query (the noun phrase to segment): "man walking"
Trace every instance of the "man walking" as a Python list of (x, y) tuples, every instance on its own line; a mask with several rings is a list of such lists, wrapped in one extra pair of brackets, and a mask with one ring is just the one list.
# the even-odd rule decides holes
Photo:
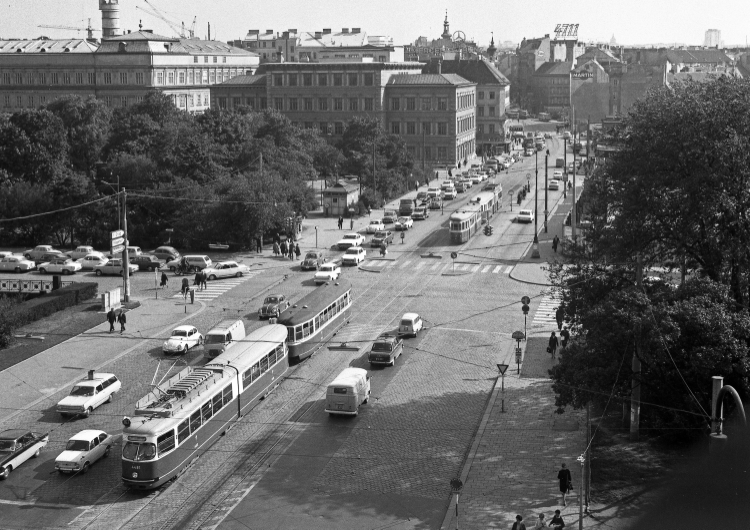
[(561, 339), (561, 345), (563, 350), (565, 349), (567, 345), (570, 338), (570, 333), (567, 327), (565, 325), (560, 333)]
[(201, 276), (200, 280), (201, 290), (206, 290), (207, 288), (207, 283), (208, 275), (204, 272), (206, 271), (201, 271)]
[(353, 230), (354, 226), (354, 223), (353, 216), (350, 220), (350, 230)]
[(556, 323), (557, 321), (558, 330), (561, 330), (562, 328), (564, 316), (564, 311), (562, 305), (559, 305), (555, 313)]
[(558, 236), (556, 235), (555, 235), (552, 241), (552, 247), (554, 252), (556, 253), (560, 241)]
[(120, 334), (122, 334), (125, 330), (126, 318), (125, 313), (124, 311), (120, 311), (119, 316), (118, 314), (117, 320), (121, 327)]
[[(561, 468), (558, 473), (557, 477), (559, 482), (559, 488), (562, 495), (562, 500), (563, 506), (566, 506), (566, 496), (568, 492), (572, 489), (572, 477), (570, 472), (565, 463), (562, 463)], [(554, 515), (559, 516), (560, 511), (556, 511)], [(549, 523), (552, 527), (554, 519)]]
[(554, 360), (559, 341), (554, 331), (553, 331), (549, 339), (548, 344), (548, 353), (551, 353), (551, 356)]
[(194, 286), (197, 286), (200, 291), (201, 289), (202, 277), (201, 272), (202, 271), (197, 271), (194, 278)]
[(109, 333), (111, 333), (115, 330), (114, 325), (116, 320), (116, 316), (114, 310), (111, 308), (108, 313), (107, 312), (106, 318), (110, 325), (110, 328)]

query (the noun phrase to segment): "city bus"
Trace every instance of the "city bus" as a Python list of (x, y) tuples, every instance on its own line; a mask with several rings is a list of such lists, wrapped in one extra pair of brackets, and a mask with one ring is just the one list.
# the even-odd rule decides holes
[(512, 140), (520, 139), (524, 139), (525, 137), (523, 124), (518, 123), (508, 124), (508, 132)]
[(501, 208), (502, 188), (498, 183), (492, 188), (483, 190), (461, 209), (451, 214), (449, 218), (449, 230), (451, 243), (463, 243), (468, 241), (480, 228), (482, 224), (489, 222), (489, 219)]
[(288, 371), (287, 329), (281, 325), (268, 325), (250, 333), (241, 342), (201, 367), (188, 366), (167, 381), (158, 385), (136, 404), (134, 417), (123, 418), (122, 482), (129, 488), (146, 490), (156, 488), (179, 475), (195, 459), (201, 455), (235, 422), (249, 411), (279, 383)]
[(350, 282), (340, 280), (324, 284), (317, 288), (281, 313), (277, 322), (287, 328), (287, 343), (289, 351), (289, 362), (294, 363), (298, 362), (313, 354), (344, 325), (348, 322), (351, 313), (352, 297), (352, 288)]

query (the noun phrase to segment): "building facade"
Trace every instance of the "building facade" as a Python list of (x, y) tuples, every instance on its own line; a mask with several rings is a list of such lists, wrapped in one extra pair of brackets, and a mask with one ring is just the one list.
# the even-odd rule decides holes
[(529, 110), (535, 113), (543, 111), (552, 112), (564, 112), (570, 105), (570, 82), (573, 63), (566, 61), (562, 62), (549, 62), (542, 64), (532, 76), (530, 88), (531, 95)]
[(576, 116), (583, 117), (596, 124), (611, 114), (612, 102), (611, 103), (610, 79), (606, 69), (595, 60), (591, 59), (573, 69), (571, 73), (570, 103), (574, 110)]
[[(532, 89), (532, 76), (543, 64), (552, 60), (550, 38), (548, 33), (544, 37), (532, 39), (523, 39), (516, 52), (517, 58), (517, 64), (516, 69), (517, 79), (511, 78), (511, 100), (523, 108), (529, 109), (534, 96)], [(517, 90), (512, 89), (517, 86)]]

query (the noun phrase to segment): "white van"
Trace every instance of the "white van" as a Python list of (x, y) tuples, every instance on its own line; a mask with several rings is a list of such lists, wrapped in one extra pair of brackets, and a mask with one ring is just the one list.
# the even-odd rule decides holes
[[(206, 255), (185, 255), (184, 257), (189, 265), (199, 270), (210, 267), (213, 263), (210, 257)], [(167, 267), (174, 272), (180, 265), (182, 257), (178, 257), (166, 263)]]
[(409, 335), (415, 337), (417, 336), (418, 332), (422, 330), (424, 325), (421, 317), (415, 313), (405, 313), (400, 322), (398, 332), (399, 335)]
[(326, 394), (326, 402), (325, 411), (332, 415), (338, 414), (354, 416), (358, 414), (360, 405), (368, 402), (371, 390), (370, 381), (370, 377), (365, 369), (350, 367), (343, 370), (328, 386)]
[(234, 344), (245, 338), (246, 333), (243, 321), (234, 319), (225, 319), (216, 324), (205, 336), (204, 347), (206, 355), (210, 360), (223, 353)]

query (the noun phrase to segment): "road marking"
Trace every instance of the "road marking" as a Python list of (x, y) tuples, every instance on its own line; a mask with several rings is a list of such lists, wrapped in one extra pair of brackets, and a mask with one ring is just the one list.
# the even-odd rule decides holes
[[(214, 280), (207, 284), (206, 288), (202, 290), (195, 290), (195, 298), (200, 300), (209, 301), (214, 299), (235, 287), (243, 283), (252, 277), (260, 273), (260, 270), (255, 270), (245, 273), (241, 278), (234, 278), (223, 280)], [(176, 299), (183, 298), (183, 294), (179, 293), (171, 297)]]
[(561, 301), (559, 294), (547, 294), (542, 299), (535, 313), (533, 321), (534, 324), (548, 324), (552, 323), (556, 324), (555, 313)]
[(426, 264), (425, 262), (421, 262), (416, 265), (415, 270), (418, 270), (425, 266)]
[(430, 270), (434, 271), (438, 269), (441, 265), (444, 265), (440, 262), (437, 263), (435, 263), (431, 268), (430, 266)]
[(492, 266), (490, 265), (488, 265), (484, 267), (481, 272), (483, 273), (487, 273)]
[(510, 265), (505, 269), (504, 274), (510, 274), (514, 266)]
[(477, 272), (477, 271), (480, 267), (480, 265), (476, 265), (471, 268), (471, 272)]
[(502, 267), (501, 265), (497, 265), (493, 270), (492, 272), (493, 274), (497, 274), (501, 268)]
[(8, 500), (0, 499), (0, 504), (23, 506), (29, 506), (45, 508), (53, 508), (57, 509), (61, 508), (72, 509), (77, 509), (86, 510), (91, 508), (93, 506), (79, 505), (55, 503), (37, 502), (33, 500), (29, 501)]
[(408, 260), (404, 262), (397, 268), (404, 268), (411, 264), (412, 260)]
[(375, 267), (379, 268), (386, 267), (390, 262), (383, 260), (379, 260), (375, 261), (371, 261), (370, 263), (367, 263), (368, 266)]

